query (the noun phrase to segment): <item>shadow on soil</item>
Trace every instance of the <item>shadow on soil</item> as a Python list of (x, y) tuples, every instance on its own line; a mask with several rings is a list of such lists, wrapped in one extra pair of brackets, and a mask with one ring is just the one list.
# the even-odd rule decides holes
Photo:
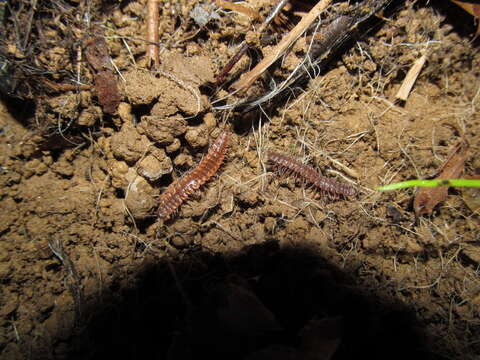
[(244, 248), (240, 253), (223, 255), (191, 250), (180, 255), (182, 259), (170, 263), (152, 257), (147, 260), (127, 289), (115, 283), (109, 289), (110, 295), (84, 309), (82, 323), (73, 333), (62, 354), (54, 358), (85, 359), (189, 359), (205, 357), (209, 359), (344, 359), (360, 358), (377, 359), (439, 358), (426, 350), (426, 337), (412, 310), (399, 304), (377, 298), (355, 285), (355, 277), (336, 268), (308, 249), (280, 249), (274, 241)]

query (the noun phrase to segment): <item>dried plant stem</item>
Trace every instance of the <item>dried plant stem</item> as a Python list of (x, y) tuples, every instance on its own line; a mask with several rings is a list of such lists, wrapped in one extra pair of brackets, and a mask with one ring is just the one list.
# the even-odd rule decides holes
[(230, 1), (220, 0), (216, 0), (215, 2), (217, 6), (221, 7), (225, 9), (234, 11), (240, 13), (241, 13), (253, 19), (255, 19), (258, 17), (258, 13), (252, 9), (248, 7)]
[(234, 65), (236, 64), (249, 48), (249, 44), (245, 42), (241, 45), (241, 46), (239, 50), (237, 52), (230, 60), (220, 73), (217, 76), (217, 83), (222, 83), (226, 75), (230, 72)]
[(147, 51), (147, 58), (148, 56), (147, 65), (149, 67), (153, 66), (157, 69), (160, 63), (159, 56), (159, 50), (158, 46), (159, 40), (159, 35), (158, 31), (159, 23), (159, 13), (158, 0), (148, 0), (147, 5), (147, 25), (146, 29)]
[[(238, 51), (233, 57), (227, 64), (217, 77), (217, 83), (221, 83), (226, 75), (230, 72), (233, 67), (240, 59), (243, 55), (249, 48), (249, 44), (244, 40)], [(276, 4), (260, 27), (257, 32), (258, 34), (262, 34), (263, 32), (271, 22), (288, 2), (290, 0), (278, 0)]]
[(85, 90), (89, 90), (93, 87), (92, 86), (87, 84), (70, 84), (54, 83), (54, 82), (47, 79), (43, 79), (42, 82), (52, 90), (55, 91), (68, 91)]
[(312, 8), (308, 14), (303, 17), (300, 21), (276, 46), (269, 55), (268, 55), (250, 71), (242, 76), (239, 80), (232, 85), (232, 88), (237, 91), (251, 86), (256, 79), (268, 69), (278, 58), (282, 56), (285, 52), (304, 32), (330, 4), (332, 0), (321, 0)]

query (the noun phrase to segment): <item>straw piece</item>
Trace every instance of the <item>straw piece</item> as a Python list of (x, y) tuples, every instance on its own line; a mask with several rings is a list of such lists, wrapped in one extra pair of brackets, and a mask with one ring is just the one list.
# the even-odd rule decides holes
[(408, 72), (402, 84), (395, 97), (395, 98), (399, 100), (406, 101), (420, 72), (426, 60), (426, 54), (425, 54), (418, 58)]

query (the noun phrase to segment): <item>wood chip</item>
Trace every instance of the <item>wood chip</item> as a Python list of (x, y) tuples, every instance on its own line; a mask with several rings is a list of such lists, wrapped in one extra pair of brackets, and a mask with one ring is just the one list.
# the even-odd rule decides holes
[(426, 59), (426, 55), (425, 54), (418, 58), (408, 72), (402, 84), (395, 97), (399, 100), (406, 101), (420, 72), (425, 63)]

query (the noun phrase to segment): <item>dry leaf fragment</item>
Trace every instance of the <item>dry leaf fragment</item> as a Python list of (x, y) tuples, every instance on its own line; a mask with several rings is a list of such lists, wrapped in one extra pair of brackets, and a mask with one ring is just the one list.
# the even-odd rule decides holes
[[(417, 216), (425, 215), (429, 215), (437, 205), (445, 200), (448, 194), (448, 187), (437, 187), (433, 188), (421, 188), (417, 193), (414, 200), (414, 211)], [(441, 172), (436, 179), (446, 179), (459, 178), (463, 171), (468, 149), (468, 145), (462, 141), (454, 147), (453, 151), (441, 168)]]
[(94, 70), (95, 92), (99, 102), (105, 113), (115, 113), (118, 105), (121, 99), (118, 88), (115, 76), (112, 70), (111, 59), (108, 53), (108, 48), (104, 38), (98, 37), (86, 41), (84, 45), (86, 49), (85, 53), (87, 61)]
[[(477, 18), (477, 20), (480, 20), (480, 4), (475, 4), (470, 1), (468, 2), (465, 1), (451, 0), (454, 3), (459, 6), (473, 16)], [(480, 35), (480, 24), (479, 22), (477, 29), (477, 35)]]
[(464, 1), (452, 0), (452, 2), (453, 2), (475, 17), (480, 18), (480, 5), (469, 2)]
[(112, 114), (116, 112), (119, 102), (120, 104), (121, 97), (118, 90), (117, 82), (112, 71), (106, 70), (102, 71), (95, 75), (95, 92), (97, 96), (99, 104), (102, 106), (104, 112)]

